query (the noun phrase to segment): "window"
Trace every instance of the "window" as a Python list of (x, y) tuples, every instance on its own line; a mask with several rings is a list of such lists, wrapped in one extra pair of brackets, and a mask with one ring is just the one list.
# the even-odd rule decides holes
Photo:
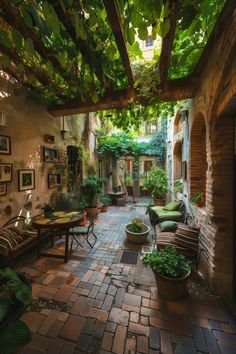
[(148, 47), (153, 47), (154, 45), (154, 41), (152, 37), (153, 36), (149, 36), (146, 38), (145, 45), (146, 49)]

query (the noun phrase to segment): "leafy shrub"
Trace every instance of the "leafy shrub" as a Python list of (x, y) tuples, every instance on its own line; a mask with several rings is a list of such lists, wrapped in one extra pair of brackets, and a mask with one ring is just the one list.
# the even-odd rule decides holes
[(163, 169), (156, 167), (154, 167), (149, 171), (147, 179), (143, 182), (143, 187), (147, 188), (147, 189), (151, 190), (153, 198), (161, 198), (165, 197), (165, 195), (168, 189), (168, 179), (166, 173)]
[(160, 273), (160, 274), (168, 277), (177, 278), (184, 277), (182, 276), (186, 275), (191, 268), (191, 262), (187, 260), (184, 255), (178, 255), (174, 246), (168, 246), (163, 248), (159, 251), (154, 251), (151, 253), (145, 254), (143, 258), (143, 264), (146, 266), (150, 266), (154, 272)]

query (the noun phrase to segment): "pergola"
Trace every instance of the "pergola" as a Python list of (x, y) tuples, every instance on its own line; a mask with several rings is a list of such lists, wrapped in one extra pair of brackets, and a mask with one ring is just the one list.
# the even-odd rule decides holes
[[(115, 108), (120, 109), (126, 107), (133, 101), (146, 105), (148, 101), (138, 95), (127, 44), (127, 36), (125, 32), (132, 22), (128, 17), (127, 5), (135, 5), (135, 0), (130, 1), (118, 0), (89, 1), (55, 0), (30, 1), (24, 0), (1, 0), (0, 9), (0, 54), (0, 67), (18, 82), (27, 88), (30, 96), (47, 104), (50, 114), (57, 116), (90, 112)], [(214, 19), (215, 25), (203, 50), (199, 51), (199, 56), (196, 67), (189, 74), (172, 79), (169, 74), (174, 44), (176, 39), (176, 28), (179, 32), (186, 13), (186, 3), (179, 0), (166, 0), (161, 2), (167, 14), (160, 13), (159, 20), (163, 20), (169, 26), (162, 40), (162, 46), (158, 62), (158, 72), (157, 81), (158, 93), (151, 102), (180, 100), (194, 97), (199, 84), (199, 77), (204, 67), (211, 49), (235, 7), (235, 1), (227, 0), (219, 17)], [(146, 28), (151, 24), (145, 20)], [(144, 6), (151, 6), (151, 1)]]

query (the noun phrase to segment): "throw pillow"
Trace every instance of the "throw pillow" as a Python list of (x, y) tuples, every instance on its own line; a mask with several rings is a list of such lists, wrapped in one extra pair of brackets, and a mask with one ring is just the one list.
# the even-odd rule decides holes
[(168, 220), (164, 221), (159, 223), (161, 224), (159, 224), (161, 232), (165, 232), (174, 231), (172, 232), (176, 231), (177, 227), (178, 227), (178, 223), (174, 221)]
[(169, 211), (178, 211), (179, 209), (179, 207), (181, 203), (181, 201), (174, 201), (170, 202), (163, 207), (164, 210)]

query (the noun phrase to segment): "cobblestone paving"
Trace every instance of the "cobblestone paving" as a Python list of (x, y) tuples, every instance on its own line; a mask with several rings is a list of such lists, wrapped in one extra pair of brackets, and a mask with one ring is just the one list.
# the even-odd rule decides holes
[[(61, 260), (49, 258), (42, 258), (36, 261), (25, 256), (17, 270), (27, 273), (33, 281), (33, 293), (34, 303), (28, 311), (22, 318), (29, 326), (33, 334), (31, 343), (16, 352), (23, 354), (41, 354), (45, 353), (58, 354), (101, 353), (99, 354), (118, 353), (132, 354), (137, 353), (190, 354), (194, 353), (231, 354), (236, 354), (236, 328), (228, 314), (219, 303), (217, 298), (201, 287), (193, 279), (190, 289), (190, 294), (184, 301), (174, 302), (167, 301), (159, 298), (154, 279), (151, 271), (143, 267), (139, 259), (136, 266), (118, 263), (121, 257), (122, 249), (128, 249), (139, 251), (152, 247), (152, 237), (143, 249), (139, 246), (129, 244), (125, 239), (124, 227), (135, 217), (145, 217), (145, 207), (130, 204), (123, 207), (110, 207), (108, 213), (100, 213), (95, 228), (95, 232), (98, 238), (92, 250), (84, 244), (83, 248), (74, 249), (68, 264), (63, 264)], [(59, 239), (55, 248), (55, 252), (63, 252), (63, 240)]]

